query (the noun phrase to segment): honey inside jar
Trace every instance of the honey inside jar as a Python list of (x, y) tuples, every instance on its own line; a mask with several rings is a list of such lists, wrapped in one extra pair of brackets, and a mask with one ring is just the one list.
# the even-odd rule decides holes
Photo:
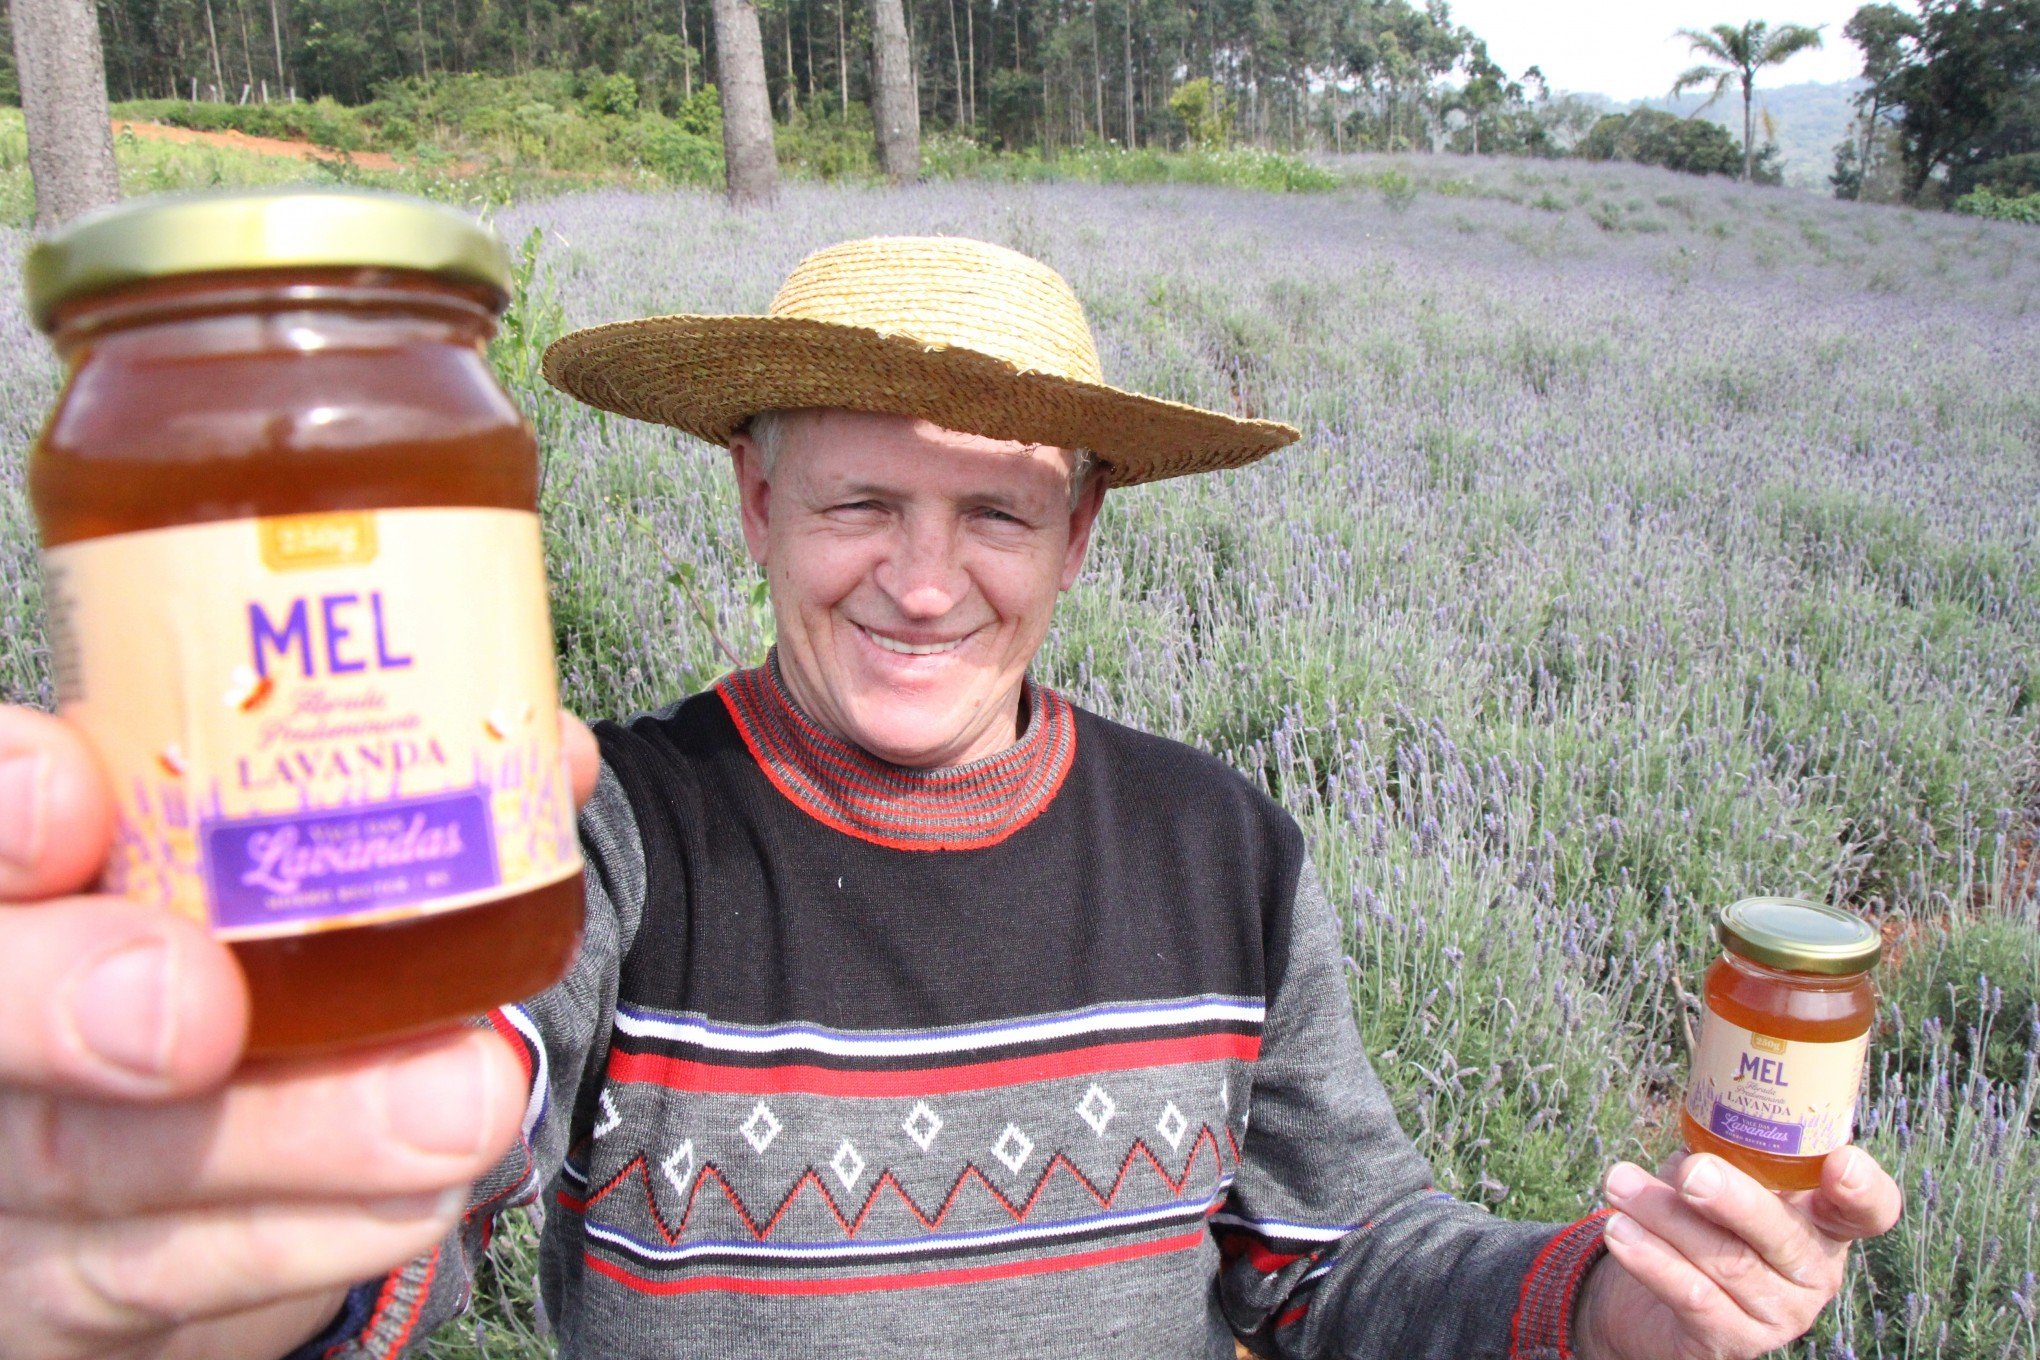
[(1718, 930), (1725, 952), (1707, 971), (1703, 989), (1704, 1016), (1691, 1087), (1679, 1118), (1687, 1149), (1720, 1155), (1775, 1191), (1815, 1188), (1827, 1154), (1849, 1142), (1876, 1000), (1869, 975), (1881, 952), (1881, 937), (1871, 925), (1843, 910), (1791, 898), (1752, 898), (1725, 908)]
[(536, 519), (539, 459), (531, 432), (495, 379), (483, 353), (507, 297), (507, 264), (494, 238), (458, 213), (394, 196), (300, 191), (144, 202), (93, 217), (41, 246), (29, 262), (30, 305), (70, 370), (30, 461), (28, 490), (41, 527), (59, 707), (97, 747), (121, 811), (107, 887), (203, 919), (240, 959), (252, 997), (251, 1054), (310, 1049), (419, 1031), (539, 992), (562, 974), (578, 943), (583, 908), (579, 858), (555, 718), (557, 702)]

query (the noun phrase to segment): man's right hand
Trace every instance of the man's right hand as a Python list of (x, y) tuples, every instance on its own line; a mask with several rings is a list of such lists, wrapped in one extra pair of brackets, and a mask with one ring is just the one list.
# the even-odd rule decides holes
[[(35, 710), (0, 707), (0, 1043), (0, 1299), (8, 1300), (0, 1360), (120, 1360), (142, 1357), (272, 1360), (320, 1331), (349, 1289), (431, 1248), (455, 1223), (470, 1184), (506, 1153), (527, 1097), (517, 1060), (495, 1034), (471, 1028), (315, 1059), (239, 1065), (248, 1011), (243, 981), (231, 953), (190, 920), (91, 890), (113, 834), (114, 807), (95, 759), (75, 729)], [(593, 786), (595, 757), (586, 727), (562, 715), (580, 796)]]

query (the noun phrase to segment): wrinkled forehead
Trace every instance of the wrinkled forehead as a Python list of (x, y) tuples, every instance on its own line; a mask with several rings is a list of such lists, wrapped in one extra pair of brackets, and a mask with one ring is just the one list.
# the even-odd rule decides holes
[(1016, 487), (1032, 484), (1067, 488), (1083, 454), (1055, 445), (1000, 439), (946, 428), (925, 419), (909, 416), (814, 408), (770, 413), (754, 432), (770, 461), (798, 459), (802, 475), (827, 479), (880, 475), (933, 487), (990, 479)]

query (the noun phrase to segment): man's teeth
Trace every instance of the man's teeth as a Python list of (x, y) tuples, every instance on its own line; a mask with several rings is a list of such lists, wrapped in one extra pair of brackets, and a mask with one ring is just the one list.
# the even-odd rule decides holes
[(960, 638), (947, 642), (928, 644), (912, 644), (897, 640), (867, 629), (865, 634), (882, 649), (899, 654), (915, 656), (935, 655), (951, 651), (960, 646), (964, 639)]

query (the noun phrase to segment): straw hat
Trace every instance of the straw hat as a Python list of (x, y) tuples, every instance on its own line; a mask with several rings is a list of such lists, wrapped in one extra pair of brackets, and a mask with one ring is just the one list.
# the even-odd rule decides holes
[(672, 315), (617, 323), (572, 332), (548, 347), (543, 373), (556, 388), (603, 410), (674, 426), (715, 444), (726, 444), (751, 416), (764, 409), (827, 407), (918, 416), (948, 428), (995, 438), (1089, 449), (1104, 463), (1110, 485), (1124, 485), (1247, 464), (1295, 440), (1299, 431), (1283, 423), (1233, 417), (1114, 388), (1105, 383), (1091, 332), (1075, 293), (1056, 271), (1011, 250), (963, 238), (895, 237), (845, 242), (806, 257), (783, 284), (765, 316)]

